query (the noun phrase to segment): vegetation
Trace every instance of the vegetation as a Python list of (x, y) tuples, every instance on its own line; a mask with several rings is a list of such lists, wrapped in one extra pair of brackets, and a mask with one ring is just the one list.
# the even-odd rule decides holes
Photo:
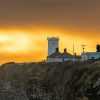
[(100, 45), (98, 43), (96, 47), (98, 53), (99, 51), (100, 53)]
[(13, 63), (13, 62), (2, 65), (0, 69), (0, 100), (100, 100), (100, 62), (98, 61), (94, 62), (90, 61), (86, 62), (75, 62), (67, 61), (69, 62), (57, 63), (47, 63), (43, 62), (37, 63), (21, 63), (23, 64)]

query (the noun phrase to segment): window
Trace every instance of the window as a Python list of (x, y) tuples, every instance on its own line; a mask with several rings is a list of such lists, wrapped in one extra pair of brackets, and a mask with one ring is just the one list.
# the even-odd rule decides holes
[(94, 59), (94, 57), (91, 57), (91, 59)]
[(55, 42), (52, 43), (55, 44)]

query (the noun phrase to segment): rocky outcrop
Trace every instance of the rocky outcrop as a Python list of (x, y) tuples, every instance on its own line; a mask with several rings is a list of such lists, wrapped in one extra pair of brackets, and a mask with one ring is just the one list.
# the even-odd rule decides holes
[(100, 100), (100, 62), (75, 62), (67, 61), (69, 62), (57, 63), (12, 63), (14, 62), (3, 64), (0, 69), (0, 100)]

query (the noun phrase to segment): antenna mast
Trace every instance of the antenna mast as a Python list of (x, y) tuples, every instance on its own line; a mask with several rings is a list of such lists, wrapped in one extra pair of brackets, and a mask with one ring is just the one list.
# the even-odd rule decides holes
[(83, 54), (85, 51), (85, 46), (87, 46), (83, 44), (84, 45), (81, 45), (83, 50)]
[[(86, 45), (82, 44), (84, 45), (81, 45), (83, 50), (83, 54), (84, 56), (85, 48)], [(83, 59), (85, 62), (85, 57), (83, 56)]]
[(74, 42), (73, 44), (73, 61), (75, 57), (74, 56), (75, 55), (74, 48)]

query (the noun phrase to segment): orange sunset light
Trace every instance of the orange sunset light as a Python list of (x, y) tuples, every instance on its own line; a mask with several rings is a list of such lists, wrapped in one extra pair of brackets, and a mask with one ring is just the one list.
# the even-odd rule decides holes
[(100, 0), (0, 0), (0, 63), (10, 62), (14, 61), (15, 62), (21, 62), (40, 61), (46, 59), (47, 53), (47, 37), (59, 37), (60, 39), (59, 44), (61, 53), (65, 47), (66, 48), (68, 52), (72, 54), (73, 52), (73, 42), (75, 46), (75, 51), (77, 54), (81, 54), (82, 50), (81, 44), (86, 44), (85, 51), (89, 52), (96, 51), (96, 47), (95, 49), (97, 43), (100, 44)]
[[(0, 30), (0, 61), (1, 61), (0, 63), (10, 62), (11, 61), (18, 62), (22, 62), (39, 61), (45, 59), (47, 55), (47, 37), (58, 36), (59, 36), (60, 40), (60, 51), (64, 52), (63, 51), (64, 48), (67, 48), (68, 52), (72, 53), (73, 48), (73, 42), (75, 46), (75, 51), (77, 54), (81, 54), (82, 50), (81, 44), (85, 44), (87, 45), (85, 50), (88, 51), (95, 51), (95, 46), (98, 41), (94, 38), (95, 39), (88, 37), (88, 36), (85, 31), (85, 35), (84, 32), (78, 31), (72, 30), (74, 31), (66, 30), (57, 30), (59, 31), (52, 29), (49, 30), (45, 29), (41, 29), (39, 30), (21, 30)], [(83, 34), (81, 36), (77, 34), (81, 33)], [(50, 31), (51, 30), (53, 31)]]

